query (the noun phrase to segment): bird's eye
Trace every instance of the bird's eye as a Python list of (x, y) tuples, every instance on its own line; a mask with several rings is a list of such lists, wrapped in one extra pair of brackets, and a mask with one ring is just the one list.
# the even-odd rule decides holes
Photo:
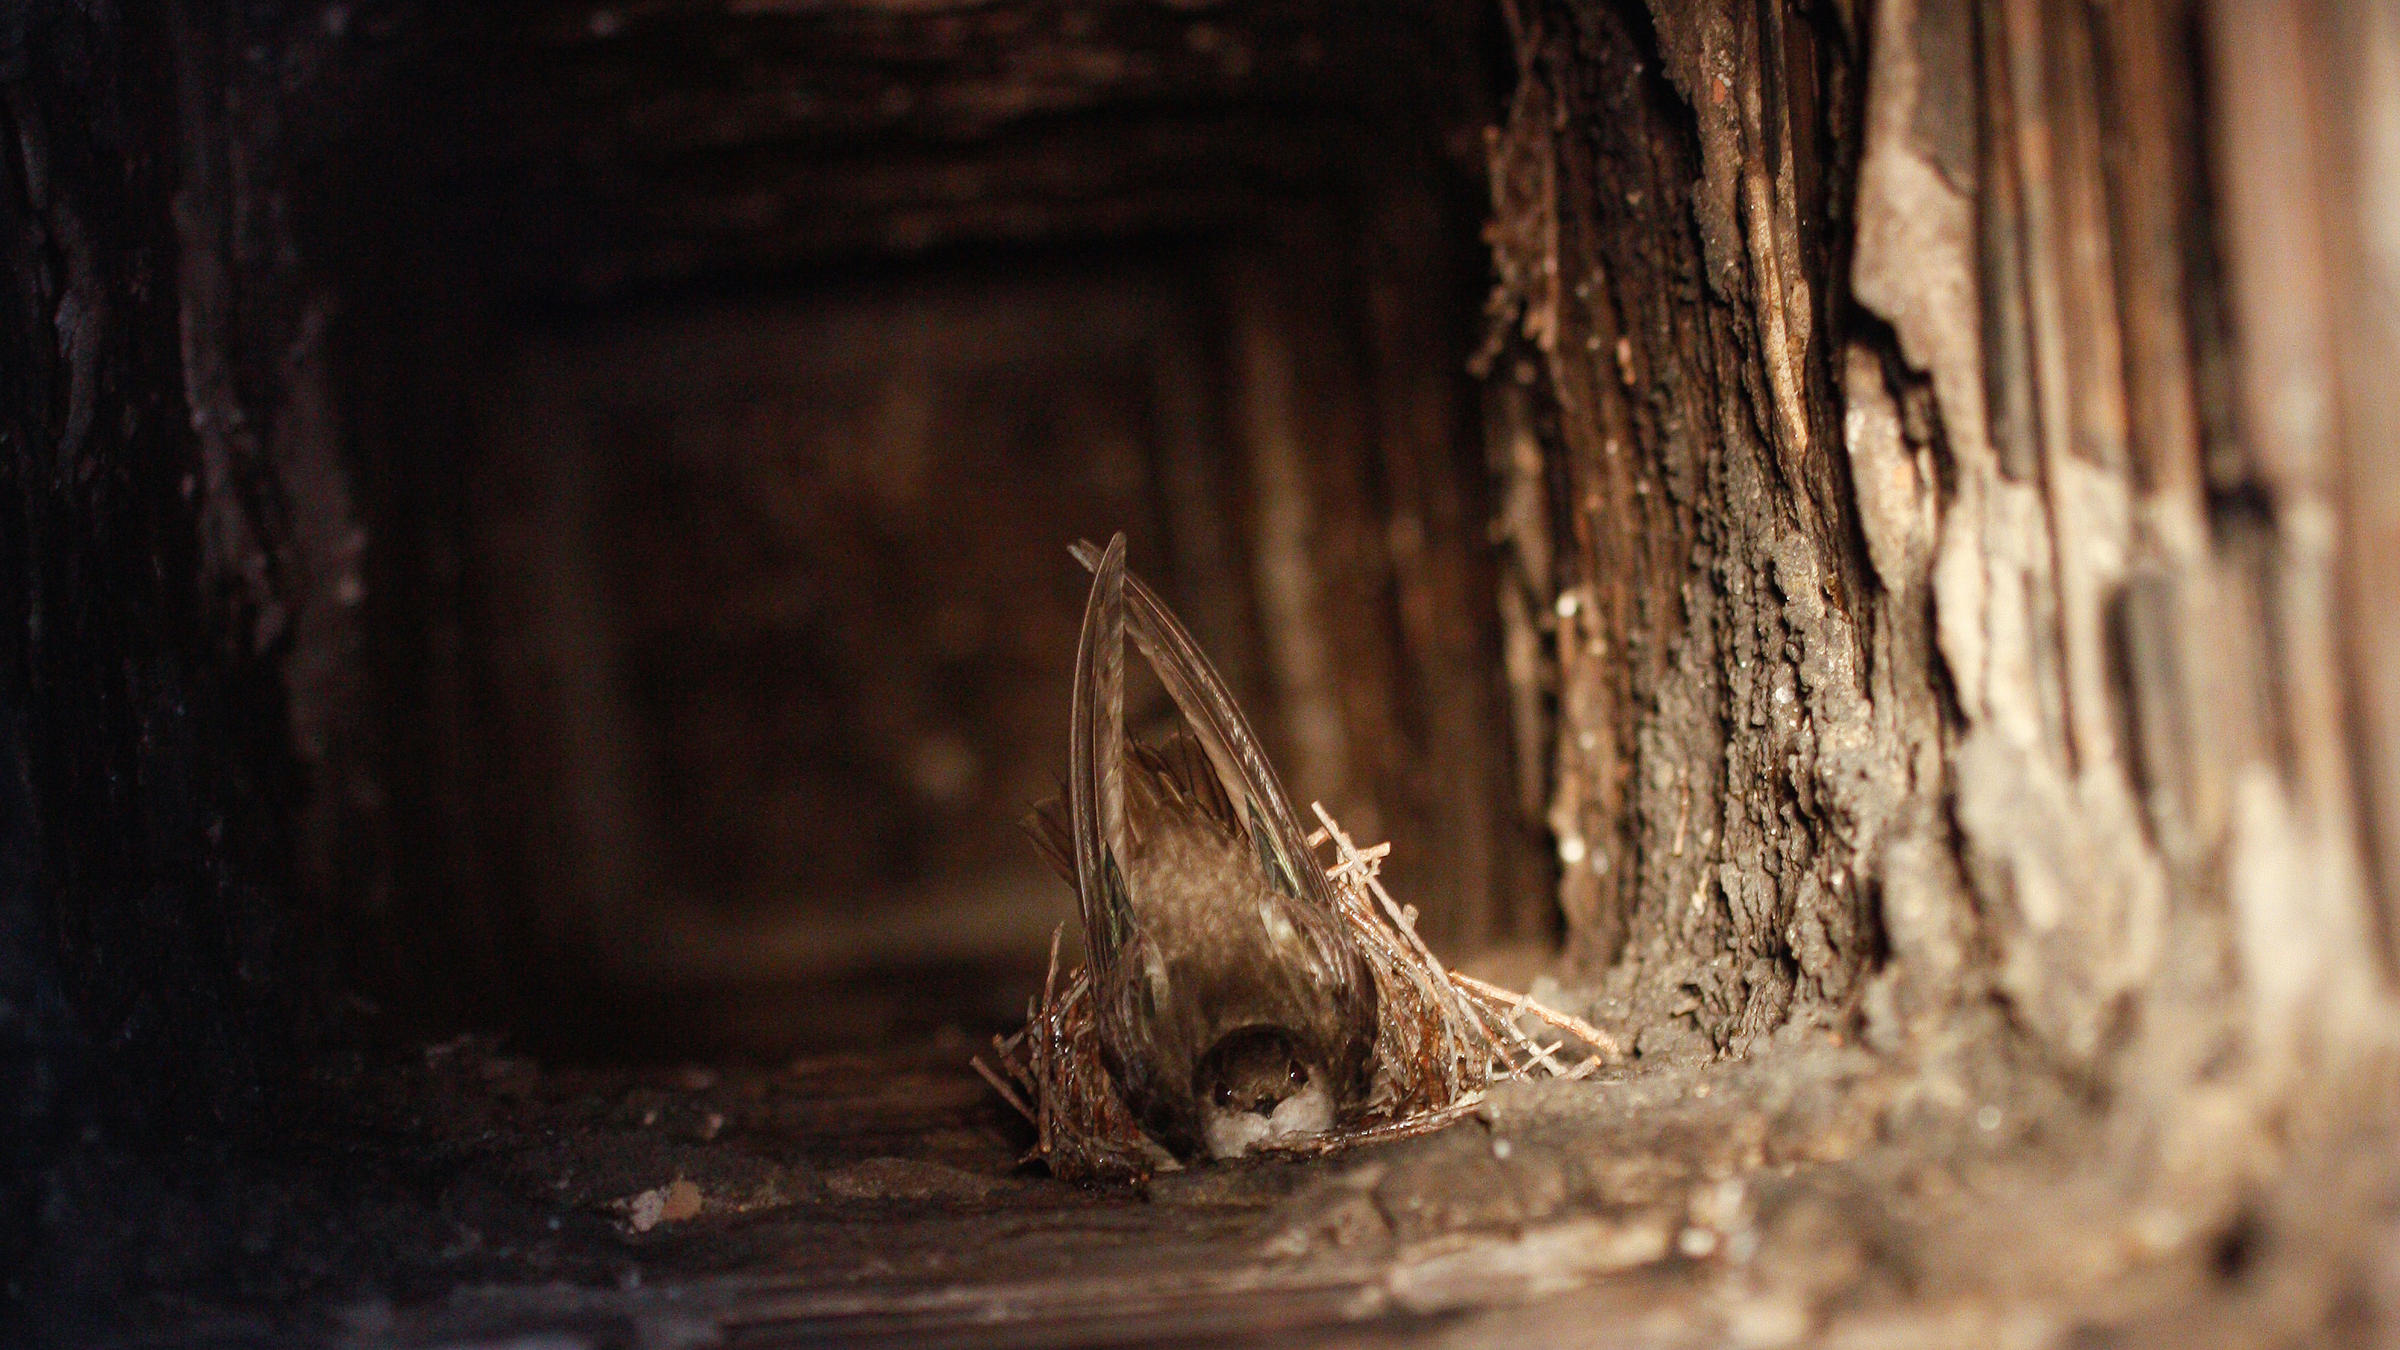
[(1294, 1088), (1306, 1086), (1309, 1076), (1306, 1067), (1295, 1060), (1290, 1065), (1288, 1071), (1288, 1081)]
[(1220, 1108), (1229, 1108), (1233, 1101), (1233, 1094), (1231, 1088), (1227, 1085), (1220, 1083), (1214, 1090), (1213, 1099)]

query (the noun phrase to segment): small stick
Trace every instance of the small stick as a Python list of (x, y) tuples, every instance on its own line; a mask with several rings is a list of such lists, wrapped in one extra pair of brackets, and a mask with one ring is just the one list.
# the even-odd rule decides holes
[[(1437, 972), (1447, 973), (1445, 969), (1417, 935), (1400, 910), (1372, 873), (1364, 873), (1360, 877), (1391, 920), (1406, 936), (1415, 954)], [(1340, 871), (1359, 857), (1359, 851), (1350, 839), (1338, 826), (1320, 801), (1310, 805), (1341, 853), (1341, 862), (1335, 870)]]
[(1517, 1001), (1522, 1009), (1615, 1058), (1622, 1058), (1625, 1053), (1621, 1045), (1614, 1037), (1584, 1021), (1535, 1001), (1526, 995), (1513, 995), (1508, 991), (1461, 973), (1452, 972), (1451, 978), (1464, 987), (1494, 998)]
[(1440, 968), (1416, 936), (1406, 914), (1395, 912), (1392, 923), (1379, 922), (1363, 891), (1372, 886), (1390, 912), (1394, 906), (1374, 878), (1379, 860), (1389, 852), (1388, 844), (1377, 848), (1371, 858), (1359, 852), (1318, 803), (1316, 809), (1337, 842), (1338, 862), (1328, 873), (1337, 884), (1336, 896), (1356, 935), (1368, 943), (1385, 966), (1388, 979), (1405, 982), (1402, 987), (1424, 1005), (1427, 1019), (1441, 1022), (1440, 1039), (1446, 1043), (1442, 1054), (1424, 1053), (1419, 1060), (1420, 1072), (1438, 1070), (1443, 1098), (1454, 1098), (1461, 1092), (1461, 1061), (1471, 1057), (1461, 1030), (1482, 1030)]
[[(1415, 931), (1414, 924), (1404, 914), (1382, 885), (1373, 871), (1365, 870), (1360, 878), (1393, 923), (1405, 936), (1416, 957), (1437, 975), (1446, 976), (1448, 972)], [(1312, 801), (1311, 808), (1332, 838), (1346, 863), (1358, 853), (1355, 845), (1341, 829), (1321, 803)]]
[(1391, 853), (1391, 846), (1388, 841), (1367, 850), (1347, 853), (1331, 871), (1331, 875), (1342, 879), (1373, 876), (1379, 872), (1377, 865)]
[(1028, 1107), (998, 1074), (985, 1064), (980, 1056), (974, 1056), (970, 1062), (979, 1075), (1014, 1108), (1031, 1123), (1039, 1123), (1034, 1111)]
[[(1521, 1048), (1536, 1062), (1542, 1063), (1556, 1073), (1564, 1073), (1564, 1066), (1548, 1061), (1526, 1033), (1513, 1022), (1514, 1013), (1523, 1006), (1524, 995), (1508, 995), (1505, 1000), (1510, 1005), (1505, 1009), (1497, 1006), (1502, 1000), (1460, 983), (1461, 978), (1454, 971), (1452, 978), (1455, 987), (1465, 990), (1470, 996), (1465, 1001), (1495, 1045), (1495, 1051), (1510, 1047)], [(1503, 1062), (1515, 1073), (1518, 1067), (1503, 1055)]]
[[(1494, 1009), (1488, 1014), (1531, 1059), (1554, 1074), (1565, 1074), (1566, 1068), (1550, 1055), (1558, 1046), (1543, 1048), (1514, 1023), (1515, 1015), (1526, 1010), (1530, 997), (1521, 993), (1512, 994), (1487, 985), (1486, 997), (1494, 1002), (1505, 1001), (1508, 1006), (1504, 1012)], [(1464, 979), (1454, 973), (1453, 980)]]

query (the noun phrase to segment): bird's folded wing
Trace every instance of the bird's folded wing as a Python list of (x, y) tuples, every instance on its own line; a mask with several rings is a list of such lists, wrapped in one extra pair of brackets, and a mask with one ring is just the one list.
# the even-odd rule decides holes
[(1068, 792), (1076, 883), (1090, 958), (1096, 970), (1107, 971), (1132, 935), (1132, 914), (1124, 873), (1129, 856), (1124, 797), (1124, 737), (1125, 537), (1120, 531), (1093, 564), (1094, 580), (1080, 634), (1072, 693)]
[[(1268, 759), (1234, 698), (1195, 641), (1162, 600), (1123, 566), (1123, 538), (1120, 532), (1105, 551), (1081, 540), (1071, 549), (1078, 560), (1095, 574), (1095, 604), (1103, 590), (1102, 575), (1113, 570), (1119, 580), (1108, 584), (1123, 596), (1118, 623), (1155, 671), (1205, 751), (1270, 879), (1281, 892), (1330, 914), (1336, 910), (1330, 886), (1308, 850), (1305, 833)], [(1122, 671), (1120, 643), (1115, 690), (1122, 711)], [(1091, 613), (1087, 607), (1086, 642), (1091, 641)], [(1082, 692), (1082, 656), (1079, 652), (1078, 694)]]

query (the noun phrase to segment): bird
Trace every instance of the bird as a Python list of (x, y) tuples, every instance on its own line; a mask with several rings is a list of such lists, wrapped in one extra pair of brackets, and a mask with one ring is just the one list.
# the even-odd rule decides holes
[[(1342, 917), (1283, 788), (1234, 698), (1172, 610), (1126, 568), (1126, 536), (1119, 531), (1104, 551), (1080, 540), (1072, 552), (1094, 574), (1078, 643), (1070, 711), (1069, 775), (1065, 792), (1036, 808), (1025, 824), (1044, 856), (1076, 892), (1086, 944), (1096, 1036), (1102, 1061), (1142, 1130), (1180, 1160), (1235, 1158), (1261, 1147), (1324, 1133), (1354, 1114), (1370, 1092), (1378, 999), (1371, 966)], [(1124, 727), (1127, 638), (1160, 678), (1186, 725), (1155, 744), (1129, 741)]]

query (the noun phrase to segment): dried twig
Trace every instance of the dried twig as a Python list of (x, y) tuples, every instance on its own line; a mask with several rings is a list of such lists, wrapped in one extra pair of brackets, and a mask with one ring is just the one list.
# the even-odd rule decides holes
[(971, 1066), (981, 1077), (1001, 1095), (1004, 1100), (1030, 1122), (1039, 1123), (1037, 1113), (1025, 1104), (1014, 1089), (983, 1061), (981, 1055), (971, 1058)]
[(1608, 1058), (1622, 1058), (1626, 1052), (1616, 1038), (1584, 1021), (1544, 1005), (1523, 994), (1516, 994), (1473, 977), (1453, 972), (1451, 979), (1460, 986), (1490, 998), (1512, 1001), (1515, 1011), (1528, 1013), (1581, 1041)]

